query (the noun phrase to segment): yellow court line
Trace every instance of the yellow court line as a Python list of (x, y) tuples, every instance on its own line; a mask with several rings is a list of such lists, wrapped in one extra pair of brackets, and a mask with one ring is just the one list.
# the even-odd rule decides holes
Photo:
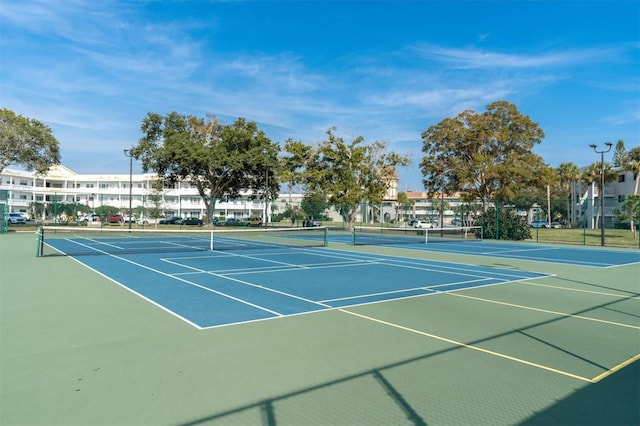
[(638, 354), (633, 357), (617, 365), (590, 380), (594, 383), (596, 383), (609, 376), (638, 360), (640, 360), (640, 354)]
[(630, 300), (639, 299), (640, 301), (640, 296), (632, 295), (616, 294), (604, 292), (589, 290), (570, 288), (566, 287), (543, 284), (531, 282), (521, 282), (522, 284), (527, 285), (543, 287), (555, 289), (560, 290), (572, 291), (592, 294), (601, 295), (620, 298), (621, 297), (626, 300), (628, 299)]
[(449, 343), (458, 346), (477, 351), (509, 360), (526, 365), (562, 375), (586, 382), (593, 383), (592, 379), (587, 378), (546, 366), (528, 361), (518, 358), (461, 342), (428, 333), (393, 323), (343, 309), (339, 309), (339, 311), (371, 321), (413, 333)]
[(594, 318), (560, 312), (538, 308), (515, 304), (477, 297), (465, 295), (457, 293), (442, 293), (447, 295), (471, 299), (507, 306), (546, 313), (552, 314), (560, 316), (580, 319), (597, 322), (623, 327), (635, 329), (640, 329), (640, 326), (621, 323)]

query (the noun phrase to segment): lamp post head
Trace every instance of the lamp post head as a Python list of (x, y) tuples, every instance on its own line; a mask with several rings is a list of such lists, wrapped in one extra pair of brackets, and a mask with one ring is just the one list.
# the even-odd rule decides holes
[(590, 147), (594, 150), (596, 150), (597, 146), (596, 144), (590, 144), (589, 147)]
[(123, 150), (125, 155), (125, 156), (129, 156), (130, 149), (129, 151), (129, 149), (125, 149)]
[(605, 144), (610, 150), (613, 144), (610, 142), (606, 142)]

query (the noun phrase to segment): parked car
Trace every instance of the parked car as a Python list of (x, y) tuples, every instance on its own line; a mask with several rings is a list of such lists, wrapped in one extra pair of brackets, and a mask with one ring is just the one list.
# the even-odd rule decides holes
[(128, 215), (124, 217), (124, 223), (134, 223), (140, 225), (144, 225), (149, 223), (149, 222), (147, 218), (141, 218), (143, 217), (138, 218), (135, 216), (128, 216)]
[(107, 222), (110, 224), (120, 224), (124, 223), (124, 219), (123, 215), (118, 215), (120, 214), (109, 217)]
[(135, 223), (136, 223), (136, 219), (135, 216), (127, 216), (129, 215), (125, 216), (124, 217), (123, 219), (124, 223), (130, 223), (128, 222)]
[(539, 220), (535, 220), (530, 222), (530, 228), (549, 228), (549, 224), (547, 221)]
[(462, 226), (463, 224), (462, 220), (457, 218), (455, 218), (451, 220), (451, 224), (454, 226)]
[(239, 226), (241, 225), (241, 221), (235, 218), (228, 218), (223, 221), (218, 222), (216, 225), (219, 226)]
[(26, 224), (27, 220), (22, 214), (11, 212), (13, 213), (9, 213), (8, 218), (7, 218), (9, 223), (12, 224)]
[(90, 214), (86, 214), (77, 220), (80, 222), (85, 222), (83, 223), (92, 222), (100, 222), (101, 220), (100, 216), (96, 214), (88, 213)]
[(178, 225), (182, 222), (182, 218), (179, 216), (172, 216), (170, 217), (164, 217), (158, 221), (158, 224), (163, 225)]
[(561, 223), (557, 222), (551, 222), (550, 227), (551, 228), (561, 228), (563, 227)]
[(312, 219), (307, 219), (303, 221), (303, 227), (318, 227), (322, 226), (322, 222), (318, 220)]
[(414, 228), (430, 229), (433, 228), (433, 224), (430, 222), (423, 220), (417, 220), (414, 224)]
[(414, 227), (414, 226), (417, 221), (417, 219), (412, 219), (408, 221), (407, 226), (410, 227)]
[(251, 217), (243, 219), (242, 224), (243, 226), (252, 227), (258, 227), (262, 225), (262, 221), (261, 218), (257, 217)]
[(172, 216), (174, 217), (163, 218), (158, 221), (158, 224), (181, 224), (183, 220), (182, 217), (176, 216)]
[(181, 224), (184, 225), (191, 225), (202, 226), (203, 223), (201, 219), (193, 217), (189, 217), (182, 220)]

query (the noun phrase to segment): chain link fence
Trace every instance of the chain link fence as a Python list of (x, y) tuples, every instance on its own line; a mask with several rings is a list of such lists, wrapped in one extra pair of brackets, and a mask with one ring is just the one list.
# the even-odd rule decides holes
[[(38, 223), (86, 226), (125, 225), (140, 227), (175, 223), (178, 219), (197, 218), (205, 225), (215, 225), (231, 219), (241, 223), (250, 218), (261, 225), (275, 227), (326, 226), (343, 229), (349, 226), (411, 227), (416, 220), (426, 221), (432, 227), (473, 226), (479, 216), (490, 211), (495, 213), (494, 229), (485, 230), (485, 234), (503, 239), (500, 217), (506, 212), (516, 216), (531, 229), (528, 240), (537, 242), (630, 247), (640, 248), (637, 232), (640, 219), (640, 197), (634, 196), (613, 200), (605, 199), (604, 207), (597, 198), (580, 200), (573, 202), (569, 199), (538, 199), (482, 202), (440, 197), (412, 199), (404, 203), (389, 201), (378, 203), (364, 202), (351, 205), (339, 205), (284, 196), (276, 200), (252, 199), (248, 198), (203, 200), (199, 197), (169, 196), (165, 194), (152, 194), (132, 197), (131, 203), (127, 197), (113, 198), (107, 195), (92, 194), (80, 201), (70, 201), (54, 194), (45, 201), (31, 203), (30, 214)], [(4, 233), (7, 226), (6, 199), (3, 205), (0, 193), (0, 211), (4, 212)]]

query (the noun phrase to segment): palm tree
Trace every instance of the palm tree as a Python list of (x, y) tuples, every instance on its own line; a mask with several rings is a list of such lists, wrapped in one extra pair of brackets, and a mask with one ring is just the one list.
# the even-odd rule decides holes
[[(601, 162), (596, 162), (584, 168), (582, 175), (582, 181), (589, 185), (595, 182), (598, 189), (598, 197), (604, 197), (604, 190), (602, 187), (602, 170), (603, 168)], [(617, 180), (617, 174), (613, 169), (610, 164), (605, 162), (604, 167), (604, 184)], [(596, 223), (599, 224), (599, 215), (605, 212), (600, 212), (598, 207), (596, 211)]]
[[(406, 220), (407, 213), (406, 213), (409, 209), (411, 205), (411, 203), (406, 193), (407, 192), (398, 192), (397, 196), (396, 213), (396, 217), (402, 216), (403, 220)], [(403, 212), (401, 215), (399, 212), (401, 208)]]
[(575, 203), (574, 199), (575, 195), (575, 185), (580, 178), (580, 168), (574, 163), (570, 162), (566, 162), (560, 164), (556, 170), (560, 180), (560, 184), (566, 195), (568, 204), (567, 213), (569, 216), (570, 220), (574, 220), (575, 216), (574, 210), (575, 208)]
[(625, 156), (622, 164), (625, 170), (629, 170), (633, 172), (635, 181), (634, 184), (634, 190), (633, 195), (638, 195), (638, 191), (640, 183), (640, 146), (637, 146), (628, 151)]

